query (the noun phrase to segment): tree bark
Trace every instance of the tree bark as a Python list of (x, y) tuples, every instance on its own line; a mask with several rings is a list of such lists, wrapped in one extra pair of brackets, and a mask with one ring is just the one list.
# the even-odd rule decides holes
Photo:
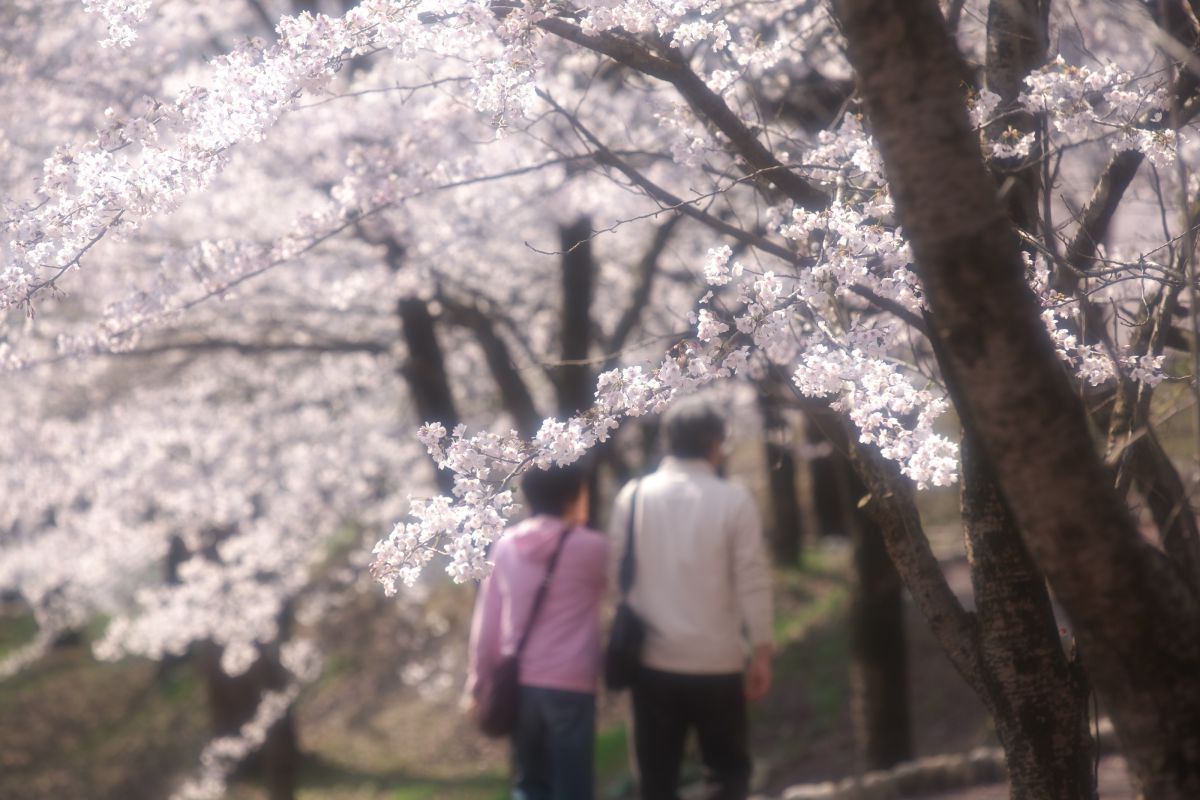
[(1166, 557), (1143, 541), (1094, 450), (1082, 407), (1056, 357), (1023, 274), (1016, 236), (997, 201), (955, 77), (962, 65), (934, 0), (839, 0), (836, 4), (887, 170), (900, 222), (909, 237), (935, 326), (949, 356), (943, 367), (953, 373), (965, 399), (958, 411), (976, 433), (1034, 561), (1046, 576), (1073, 621), (1091, 678), (1111, 712), (1125, 752), (1148, 797), (1183, 800), (1200, 794), (1200, 602)]
[(1069, 661), (1064, 653), (1045, 582), (1031, 560), (990, 469), (966, 436), (963, 443), (961, 487), (963, 521), (980, 631), (981, 671), (990, 689), (988, 702), (1005, 753), (1014, 800), (1088, 800), (1095, 795), (1093, 772), (1094, 747), (1088, 726), (1088, 687), (1078, 661)]
[(454, 300), (443, 294), (438, 296), (445, 309), (448, 319), (471, 330), (484, 353), (492, 377), (496, 384), (505, 408), (512, 417), (518, 433), (525, 438), (532, 438), (539, 428), (542, 418), (538, 412), (531, 393), (514, 362), (507, 344), (486, 312), (476, 306)]
[[(987, 21), (987, 51), (986, 76), (988, 87), (1001, 98), (997, 111), (1006, 115), (1003, 124), (1026, 134), (1036, 131), (1038, 124), (1033, 115), (1020, 109), (1017, 98), (1024, 87), (1023, 81), (1032, 70), (1045, 62), (1047, 48), (1049, 0), (989, 0)], [(991, 165), (998, 183), (1003, 186), (1010, 216), (1016, 225), (1033, 234), (1039, 225), (1038, 198), (1041, 186), (1038, 152), (1032, 152), (1030, 158), (1007, 160), (993, 159)]]
[[(592, 341), (591, 309), (595, 268), (591, 247), (592, 228), (590, 218), (585, 216), (560, 229), (560, 241), (563, 254), (561, 263), (562, 309), (560, 333), (562, 362), (555, 371), (559, 410), (564, 416), (580, 413), (592, 406), (595, 388), (593, 370), (590, 360)], [(602, 518), (598, 474), (593, 470), (590, 482), (589, 520), (598, 520)], [(594, 464), (601, 464), (610, 460), (612, 440), (596, 446), (593, 452)]]
[(591, 367), (587, 362), (590, 356), (591, 342), (591, 309), (594, 266), (591, 249), (592, 228), (590, 218), (584, 217), (561, 229), (562, 263), (561, 277), (562, 281), (561, 354), (563, 363), (558, 367), (556, 385), (561, 413), (571, 415), (591, 407), (594, 390)]
[(978, 621), (973, 613), (966, 611), (951, 589), (925, 535), (914, 500), (912, 483), (900, 474), (898, 464), (882, 457), (876, 447), (857, 442), (857, 433), (850, 422), (844, 421), (851, 463), (869, 494), (861, 509), (878, 525), (891, 560), (935, 638), (955, 668), (973, 690), (987, 703), (991, 690), (982, 677)]
[[(1119, 381), (1108, 431), (1107, 458), (1118, 467), (1116, 486), (1122, 494), (1131, 487), (1143, 495), (1157, 527), (1164, 551), (1174, 560), (1184, 580), (1200, 592), (1200, 528), (1197, 523), (1196, 512), (1184, 482), (1150, 425), (1151, 388), (1122, 376)], [(1149, 311), (1149, 317), (1141, 327), (1130, 348), (1136, 355), (1162, 355), (1170, 328), (1170, 319), (1177, 305), (1180, 286), (1163, 287)]]

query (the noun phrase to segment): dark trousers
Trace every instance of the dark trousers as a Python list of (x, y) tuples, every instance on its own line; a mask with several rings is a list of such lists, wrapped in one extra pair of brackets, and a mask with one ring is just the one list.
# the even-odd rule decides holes
[(595, 735), (595, 698), (593, 694), (536, 687), (521, 686), (517, 724), (513, 739), (516, 774), (516, 784), (513, 794), (514, 800), (592, 800), (594, 795), (593, 754)]
[(632, 688), (636, 756), (639, 769), (642, 800), (678, 800), (677, 790), (686, 737), (690, 729), (696, 730), (710, 800), (743, 800), (748, 796), (751, 768), (748, 740), (746, 706), (742, 674), (700, 675), (672, 673), (642, 668)]

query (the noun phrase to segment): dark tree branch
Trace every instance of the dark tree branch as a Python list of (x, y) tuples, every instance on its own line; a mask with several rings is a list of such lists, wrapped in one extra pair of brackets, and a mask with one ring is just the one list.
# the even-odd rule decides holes
[[(680, 216), (673, 216), (656, 229), (651, 245), (638, 264), (639, 281), (632, 294), (629, 303), (615, 327), (606, 347), (609, 353), (616, 354), (624, 350), (629, 337), (639, 324), (643, 313), (649, 302), (655, 277), (659, 269), (659, 261), (680, 219)], [(615, 365), (617, 358), (614, 354), (604, 365), (605, 370), (610, 369)]]
[(591, 406), (594, 390), (590, 365), (591, 335), (591, 312), (595, 266), (591, 248), (592, 228), (590, 218), (585, 216), (568, 225), (560, 226), (562, 307), (560, 317), (561, 359), (555, 370), (555, 385), (559, 400), (559, 411), (565, 414), (579, 413)]
[(230, 351), (249, 356), (296, 352), (319, 353), (350, 353), (385, 354), (391, 352), (391, 345), (387, 342), (367, 340), (341, 340), (335, 339), (306, 342), (280, 342), (246, 341), (218, 338), (207, 338), (194, 341), (169, 341), (122, 351), (115, 351), (107, 355), (123, 357), (138, 357), (158, 355), (173, 352), (203, 353), (221, 351)]
[(946, 13), (946, 20), (948, 29), (954, 34), (957, 35), (961, 20), (961, 16), (965, 5), (966, 0), (951, 0)]
[(1069, 268), (1056, 270), (1053, 282), (1054, 289), (1068, 296), (1074, 296), (1078, 290), (1080, 273), (1086, 273), (1093, 265), (1099, 244), (1103, 241), (1124, 195), (1144, 159), (1143, 153), (1136, 150), (1125, 150), (1114, 156), (1099, 179), (1083, 212), (1079, 227), (1067, 250), (1067, 263)]
[(247, 4), (263, 24), (267, 30), (274, 33), (278, 20), (274, 19), (267, 12), (260, 0), (247, 0)]
[[(744, 230), (695, 207), (693, 202), (683, 200), (649, 180), (639, 171), (611, 151), (573, 114), (561, 106), (548, 95), (542, 94), (543, 98), (559, 113), (563, 115), (595, 151), (593, 155), (598, 164), (609, 166), (617, 170), (668, 210), (673, 210), (691, 217), (714, 230), (745, 244), (797, 266), (803, 266), (797, 255), (786, 248), (760, 235)], [(849, 290), (886, 311), (892, 313), (920, 332), (925, 333), (925, 326), (920, 318), (907, 309), (890, 300), (880, 297), (870, 290), (860, 286), (850, 286)]]
[[(1144, 496), (1159, 531), (1164, 550), (1175, 561), (1183, 577), (1200, 596), (1200, 529), (1187, 487), (1150, 425), (1151, 388), (1121, 375), (1108, 434), (1108, 456), (1118, 467), (1116, 486), (1123, 495), (1131, 485)], [(1178, 303), (1179, 286), (1162, 287), (1151, 307), (1149, 318), (1139, 329), (1130, 349), (1137, 355), (1161, 355), (1168, 342), (1170, 319)]]
[(594, 35), (585, 33), (577, 26), (562, 18), (552, 17), (537, 23), (544, 30), (595, 52), (603, 54), (628, 67), (671, 84), (677, 89), (700, 119), (708, 121), (726, 136), (735, 150), (746, 162), (752, 173), (758, 174), (774, 185), (797, 205), (810, 210), (819, 210), (828, 206), (828, 197), (782, 164), (759, 140), (757, 136), (702, 79), (689, 68), (678, 51), (660, 42), (653, 42), (648, 46), (630, 36), (607, 32)]
[(857, 430), (846, 420), (842, 419), (843, 430), (833, 434), (844, 446), (848, 444), (851, 462), (871, 494), (865, 510), (881, 528), (889, 554), (917, 606), (928, 623), (933, 634), (957, 670), (981, 697), (987, 696), (979, 654), (979, 626), (973, 615), (964, 610), (948, 583), (924, 533), (910, 481), (900, 474), (898, 464), (883, 457), (874, 446), (861, 444)]
[[(400, 321), (401, 333), (409, 354), (398, 370), (407, 385), (418, 415), (423, 422), (439, 422), (449, 431), (458, 425), (460, 419), (450, 386), (443, 352), (436, 333), (435, 322), (426, 302), (417, 297), (406, 297), (397, 302), (397, 313)], [(396, 240), (390, 238), (385, 241), (388, 262), (393, 270), (401, 270), (405, 254), (403, 246)], [(453, 474), (447, 470), (437, 469), (435, 475), (440, 491), (448, 495), (453, 489)]]
[(463, 303), (440, 291), (437, 298), (444, 310), (444, 318), (448, 323), (462, 326), (472, 331), (481, 347), (506, 409), (513, 418), (518, 432), (525, 438), (533, 436), (540, 426), (541, 417), (525, 382), (513, 361), (507, 344), (496, 329), (490, 316), (475, 305)]

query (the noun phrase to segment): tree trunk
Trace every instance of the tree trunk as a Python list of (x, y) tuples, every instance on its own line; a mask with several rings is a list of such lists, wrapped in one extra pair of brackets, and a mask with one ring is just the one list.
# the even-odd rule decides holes
[[(198, 647), (198, 660), (206, 685), (211, 729), (214, 737), (236, 735), (244, 724), (254, 716), (265, 691), (284, 688), (287, 678), (286, 671), (272, 654), (262, 655), (246, 673), (230, 677), (221, 668), (221, 647), (207, 641)], [(271, 727), (262, 746), (239, 766), (236, 774), (247, 775), (260, 770), (270, 800), (294, 800), (296, 777), (301, 758), (293, 716), (290, 710)]]
[(1077, 660), (1065, 657), (1045, 582), (1029, 557), (1012, 518), (987, 465), (971, 445), (969, 434), (963, 441), (961, 490), (964, 530), (979, 623), (982, 674), (990, 688), (988, 702), (1005, 753), (1014, 800), (1088, 800), (1095, 796), (1093, 771), (1094, 745), (1088, 727), (1088, 687)]
[(1058, 361), (1026, 283), (1015, 233), (997, 203), (994, 182), (985, 170), (977, 138), (968, 122), (962, 90), (955, 79), (962, 64), (934, 0), (837, 0), (837, 9), (888, 173), (900, 223), (908, 234), (936, 331), (949, 355), (942, 368), (953, 374), (965, 399), (957, 410), (977, 436), (1032, 556), (1072, 619), (1092, 679), (1111, 712), (1126, 755), (1148, 798), (1178, 800), (1200, 796), (1200, 600), (1167, 557), (1143, 541), (1095, 451), (1082, 407)]
[(591, 342), (591, 309), (594, 266), (591, 249), (591, 223), (589, 217), (582, 217), (574, 223), (561, 229), (562, 263), (562, 281), (561, 354), (563, 363), (558, 367), (556, 384), (560, 410), (564, 414), (575, 414), (592, 406), (594, 390), (591, 365), (585, 362), (590, 358)]
[[(400, 369), (422, 422), (440, 422), (450, 432), (458, 423), (458, 415), (446, 373), (444, 356), (436, 334), (434, 321), (425, 301), (417, 298), (406, 298), (399, 301), (397, 310), (409, 356)], [(440, 491), (448, 495), (453, 487), (453, 473), (438, 469), (436, 477)]]
[(849, 519), (845, 513), (848, 501), (848, 487), (845, 479), (849, 472), (847, 456), (832, 444), (839, 438), (830, 436), (829, 431), (840, 432), (842, 424), (828, 408), (817, 409), (805, 408), (806, 436), (810, 451), (825, 450), (825, 454), (810, 456), (808, 463), (814, 515), (816, 524), (815, 533), (821, 536), (849, 536)]
[(908, 667), (902, 587), (900, 577), (888, 554), (880, 526), (859, 507), (859, 500), (869, 493), (867, 488), (843, 459), (850, 482), (847, 511), (851, 519), (851, 537), (853, 548), (852, 596), (850, 614), (851, 636), (850, 681), (852, 722), (854, 730), (858, 768), (863, 771), (886, 769), (913, 757), (909, 708)]
[(443, 306), (445, 318), (453, 324), (460, 325), (472, 331), (483, 352), (490, 372), (499, 392), (502, 403), (511, 416), (518, 432), (522, 437), (531, 438), (537, 433), (542, 417), (538, 412), (532, 396), (518, 368), (514, 363), (508, 345), (497, 329), (487, 311), (475, 305), (457, 301), (443, 293), (438, 295), (438, 300)]
[(758, 397), (764, 428), (764, 444), (771, 509), (770, 541), (776, 565), (795, 566), (799, 563), (804, 535), (800, 504), (797, 492), (795, 458), (790, 442), (790, 429), (778, 398), (779, 386), (770, 378), (760, 389)]
[[(556, 371), (556, 387), (560, 412), (565, 416), (579, 413), (592, 407), (595, 387), (592, 366), (589, 362), (592, 342), (591, 304), (595, 267), (591, 247), (592, 226), (590, 218), (585, 216), (570, 225), (559, 228), (562, 252), (561, 271), (562, 289), (561, 352), (562, 362)], [(590, 483), (589, 519), (595, 521), (603, 517), (597, 470), (593, 470)], [(596, 466), (610, 461), (609, 452), (612, 440), (596, 446), (593, 457)]]
[(808, 460), (809, 488), (812, 493), (812, 516), (816, 525), (815, 536), (850, 536), (850, 518), (846, 517), (847, 498), (851, 488), (846, 485), (847, 468), (846, 445), (838, 446), (845, 438), (840, 417), (827, 407), (810, 403), (804, 405), (804, 436), (811, 452), (821, 455), (810, 455)]

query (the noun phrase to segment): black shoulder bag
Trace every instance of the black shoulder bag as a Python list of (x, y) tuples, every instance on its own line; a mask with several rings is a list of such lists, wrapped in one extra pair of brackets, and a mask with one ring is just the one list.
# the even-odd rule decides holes
[(568, 526), (564, 531), (548, 563), (547, 570), (535, 596), (529, 618), (514, 653), (501, 659), (488, 674), (480, 676), (477, 706), (475, 710), (475, 720), (481, 732), (490, 737), (497, 738), (511, 734), (515, 728), (518, 712), (520, 691), (519, 680), (519, 667), (520, 659), (544, 600), (560, 554), (567, 538), (575, 526)]
[(620, 566), (619, 577), (620, 600), (616, 610), (605, 655), (604, 669), (606, 686), (612, 690), (626, 689), (632, 685), (639, 670), (641, 653), (645, 635), (645, 624), (629, 604), (629, 595), (636, 577), (635, 524), (637, 509), (637, 499), (641, 483), (635, 485), (631, 501), (626, 546)]

